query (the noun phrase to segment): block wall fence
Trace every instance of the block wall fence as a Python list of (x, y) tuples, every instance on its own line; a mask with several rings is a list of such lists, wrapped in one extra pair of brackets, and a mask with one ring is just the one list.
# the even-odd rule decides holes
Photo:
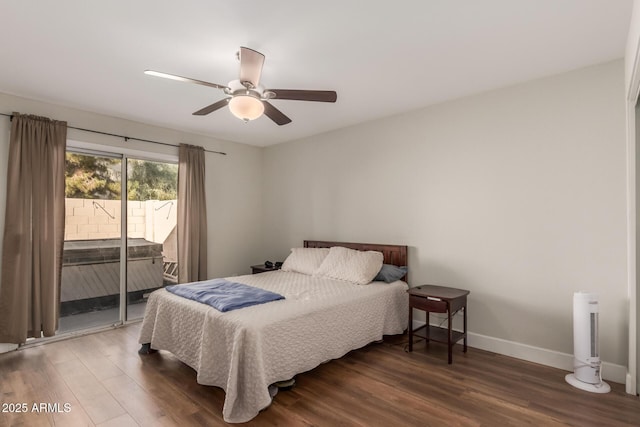
[[(65, 198), (65, 240), (90, 240), (119, 238), (121, 223), (121, 200), (104, 200)], [(158, 243), (163, 243), (176, 224), (177, 218), (177, 200), (168, 200), (162, 201), (151, 200), (147, 201), (127, 201), (127, 210), (128, 238), (141, 238)]]

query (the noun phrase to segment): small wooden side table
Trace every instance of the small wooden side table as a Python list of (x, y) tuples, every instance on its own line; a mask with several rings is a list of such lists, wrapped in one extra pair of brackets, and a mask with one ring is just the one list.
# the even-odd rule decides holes
[[(448, 346), (448, 363), (452, 364), (452, 347), (461, 339), (463, 339), (463, 350), (466, 354), (467, 348), (467, 296), (471, 291), (460, 289), (430, 285), (424, 285), (408, 289), (409, 297), (409, 342), (408, 349), (411, 353), (413, 349), (413, 338), (414, 334), (425, 339), (427, 343), (431, 340), (437, 342), (446, 343)], [(447, 313), (448, 320), (448, 324), (447, 328), (435, 326), (429, 324), (429, 316), (430, 312), (443, 313)], [(414, 330), (412, 325), (414, 308), (425, 311), (426, 315), (426, 324)], [(463, 332), (457, 331), (452, 329), (452, 318), (458, 310), (463, 310)], [(415, 334), (425, 328), (425, 335)]]

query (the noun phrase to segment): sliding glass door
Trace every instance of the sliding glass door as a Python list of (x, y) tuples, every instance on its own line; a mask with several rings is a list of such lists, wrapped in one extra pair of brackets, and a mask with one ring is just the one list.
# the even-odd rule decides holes
[(121, 234), (121, 216), (122, 158), (104, 153), (98, 154), (68, 152), (66, 156), (65, 223), (65, 235), (61, 287), (61, 298), (59, 332), (65, 332), (116, 323), (120, 322), (121, 254), (122, 243)]
[(140, 159), (127, 158), (127, 319), (142, 318), (148, 293), (165, 285), (176, 283), (177, 265), (177, 242), (176, 238), (177, 210), (177, 165)]
[(66, 222), (61, 291), (61, 313), (59, 333), (119, 323), (143, 317), (147, 297), (150, 292), (175, 281), (177, 274), (176, 237), (177, 179), (177, 164), (129, 157), (125, 154), (83, 151), (68, 152), (66, 170)]

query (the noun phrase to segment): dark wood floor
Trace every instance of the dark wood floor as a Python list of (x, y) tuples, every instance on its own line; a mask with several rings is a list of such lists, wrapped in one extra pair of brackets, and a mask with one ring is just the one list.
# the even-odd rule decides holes
[[(605, 395), (592, 394), (572, 388), (563, 380), (566, 372), (471, 348), (465, 356), (459, 347), (455, 352), (453, 365), (447, 365), (445, 346), (433, 343), (427, 351), (424, 342), (417, 343), (412, 354), (404, 352), (407, 336), (388, 337), (384, 343), (371, 345), (296, 377), (297, 385), (293, 390), (278, 393), (272, 405), (247, 425), (266, 426), (346, 426), (350, 425), (371, 426), (520, 426), (524, 425), (545, 426), (564, 425), (587, 426), (640, 426), (640, 399), (625, 394), (623, 384), (612, 384), (612, 392)], [(221, 389), (198, 385), (195, 380), (195, 372), (166, 352), (141, 357), (137, 353), (139, 324), (95, 334), (35, 347), (0, 355), (0, 402), (6, 412), (0, 413), (0, 426), (152, 426), (225, 425), (221, 417), (224, 394)], [(12, 404), (27, 404), (27, 413), (16, 413)], [(42, 412), (33, 412), (33, 403), (51, 404)], [(65, 412), (64, 403), (70, 404), (70, 412)]]

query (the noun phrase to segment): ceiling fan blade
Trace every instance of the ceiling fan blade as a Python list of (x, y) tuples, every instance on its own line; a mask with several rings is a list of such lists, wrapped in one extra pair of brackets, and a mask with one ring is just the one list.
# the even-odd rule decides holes
[(272, 99), (297, 100), (305, 101), (328, 102), (336, 102), (337, 98), (337, 93), (334, 91), (306, 90), (273, 89), (268, 89), (268, 91), (275, 93), (275, 97)]
[(265, 57), (264, 55), (254, 50), (245, 47), (241, 47), (239, 52), (240, 68), (240, 82), (250, 82), (254, 88), (258, 86), (264, 61)]
[(191, 114), (201, 116), (209, 114), (221, 108), (225, 107), (228, 103), (230, 99), (231, 98), (225, 98), (201, 109)]
[(220, 89), (228, 89), (228, 87), (226, 86), (208, 82), (189, 78), (170, 74), (156, 71), (152, 70), (145, 70), (144, 72), (145, 74), (184, 82), (193, 83), (201, 85), (215, 88)]
[(267, 101), (262, 101), (264, 105), (265, 109), (264, 110), (264, 114), (280, 126), (285, 125), (291, 122), (291, 119)]

